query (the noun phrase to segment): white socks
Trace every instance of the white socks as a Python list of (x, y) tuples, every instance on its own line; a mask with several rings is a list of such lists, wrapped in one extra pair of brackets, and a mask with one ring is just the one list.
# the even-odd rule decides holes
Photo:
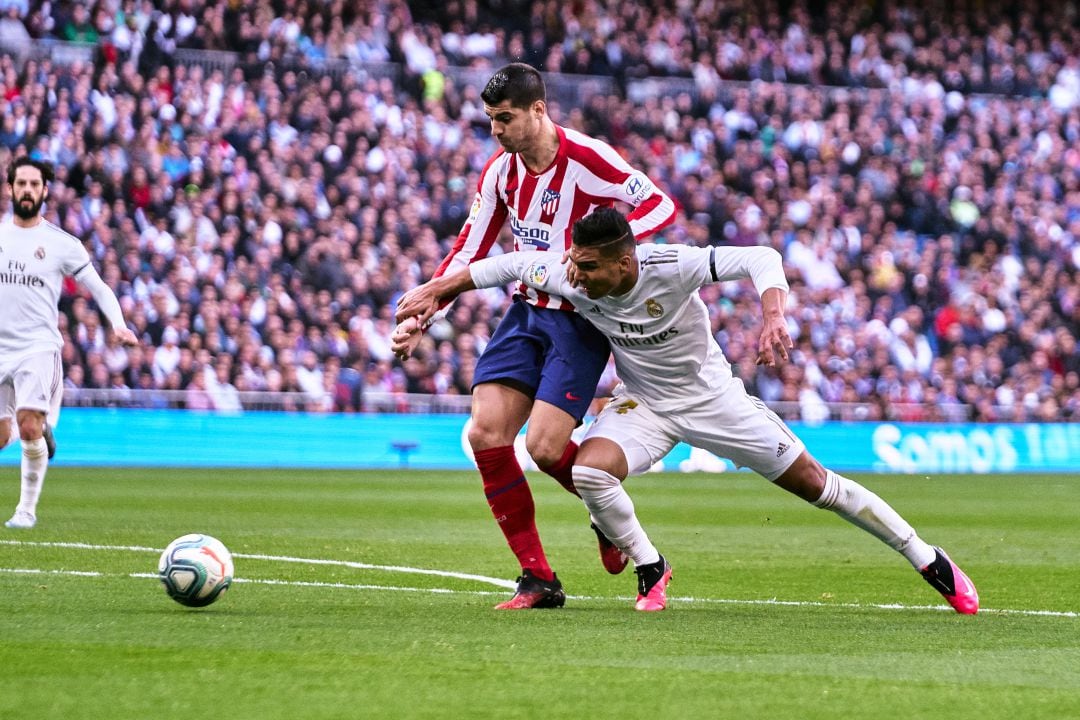
[(26, 512), (32, 515), (36, 515), (36, 508), (41, 491), (48, 464), (47, 449), (44, 437), (32, 442), (22, 441), (21, 483), (20, 502), (15, 510)]
[(616, 477), (602, 470), (580, 465), (573, 465), (572, 472), (574, 484), (591, 515), (592, 520), (612, 543), (633, 560), (635, 567), (658, 562), (660, 555), (637, 520), (633, 502)]
[(936, 555), (933, 547), (920, 539), (913, 528), (881, 498), (861, 485), (828, 469), (826, 483), (821, 496), (813, 505), (831, 510), (850, 522), (875, 536), (900, 553), (917, 569), (922, 569), (933, 561)]

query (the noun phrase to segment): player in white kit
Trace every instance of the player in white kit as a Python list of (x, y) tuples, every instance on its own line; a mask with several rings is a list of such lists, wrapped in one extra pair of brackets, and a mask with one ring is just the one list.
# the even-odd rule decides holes
[(926, 543), (885, 501), (859, 484), (819, 465), (789, 428), (758, 399), (747, 393), (712, 336), (707, 308), (697, 292), (704, 284), (750, 277), (761, 297), (764, 316), (757, 363), (771, 366), (787, 358), (791, 343), (783, 313), (788, 288), (778, 252), (766, 247), (739, 248), (637, 245), (626, 219), (614, 209), (601, 209), (574, 224), (569, 274), (560, 256), (513, 253), (476, 262), (463, 272), (427, 283), (427, 292), (414, 294), (409, 304), (398, 308), (399, 317), (419, 316), (421, 321), (434, 310), (440, 297), (476, 287), (497, 287), (519, 280), (540, 291), (556, 293), (573, 303), (577, 311), (600, 329), (610, 341), (621, 385), (586, 434), (573, 467), (573, 481), (600, 530), (635, 562), (639, 586), (636, 608), (643, 611), (663, 610), (672, 569), (638, 523), (632, 502), (621, 483), (627, 476), (644, 472), (681, 441), (731, 459), (818, 507), (833, 511), (903, 554), (960, 614), (975, 614), (979, 597), (969, 578), (940, 549)]
[(21, 437), (22, 444), (20, 501), (13, 516), (4, 524), (11, 529), (31, 529), (36, 523), (36, 510), (48, 464), (49, 455), (45, 438), (46, 420), (54, 426), (58, 418), (62, 393), (61, 335), (58, 328), (58, 305), (64, 276), (72, 276), (88, 289), (122, 343), (136, 345), (136, 335), (126, 327), (118, 300), (93, 267), (89, 255), (79, 240), (41, 217), (41, 209), (48, 196), (48, 183), (53, 177), (51, 166), (22, 156), (12, 163), (7, 174), (13, 217), (0, 225), (0, 403), (0, 448)]

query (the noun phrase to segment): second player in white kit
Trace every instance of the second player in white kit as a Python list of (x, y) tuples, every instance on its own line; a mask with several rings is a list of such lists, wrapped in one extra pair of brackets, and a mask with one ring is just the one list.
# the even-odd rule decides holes
[(20, 499), (14, 515), (4, 524), (11, 529), (30, 529), (36, 524), (36, 510), (49, 460), (44, 435), (47, 422), (54, 427), (58, 419), (62, 395), (62, 375), (61, 352), (64, 342), (58, 328), (58, 306), (64, 278), (70, 275), (88, 289), (122, 344), (136, 344), (134, 333), (126, 327), (118, 299), (100, 277), (81, 241), (41, 217), (40, 211), (48, 195), (48, 181), (53, 177), (49, 166), (22, 156), (13, 162), (7, 174), (14, 216), (0, 225), (0, 401), (0, 448), (20, 437), (22, 444)]

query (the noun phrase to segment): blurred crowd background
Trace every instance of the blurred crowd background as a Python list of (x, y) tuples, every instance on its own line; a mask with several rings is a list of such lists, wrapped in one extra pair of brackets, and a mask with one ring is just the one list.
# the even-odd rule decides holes
[(349, 412), (432, 410), (431, 398), (466, 409), (473, 368), (508, 301), (497, 289), (461, 297), (426, 337), (418, 355), (402, 365), (389, 352), (394, 302), (400, 293), (429, 278), (464, 223), (484, 162), (496, 148), (478, 95), (490, 73), (507, 61), (527, 61), (546, 73), (553, 119), (607, 141), (661, 184), (680, 206), (678, 223), (663, 234), (668, 243), (770, 245), (783, 254), (792, 289), (788, 311), (797, 352), (779, 371), (754, 366), (761, 310), (748, 283), (704, 288), (717, 339), (748, 388), (792, 419), (1076, 421), (1080, 414), (1080, 21), (1075, 3), (890, 1), (851, 3), (706, 0), (384, 1), (0, 0), (0, 167), (23, 152), (57, 165), (46, 217), (85, 242), (143, 343), (131, 350), (112, 343), (89, 297), (71, 285), (61, 304), (67, 402), (231, 410), (260, 407)]

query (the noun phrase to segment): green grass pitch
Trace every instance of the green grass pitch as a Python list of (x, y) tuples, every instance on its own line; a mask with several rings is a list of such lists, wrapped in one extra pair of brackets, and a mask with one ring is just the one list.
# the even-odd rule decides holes
[[(495, 612), (518, 569), (483, 501), (478, 476), (471, 472), (117, 469), (56, 467), (50, 470), (34, 531), (0, 530), (0, 717), (8, 720), (226, 717), (231, 719), (378, 718), (844, 718), (1051, 719), (1080, 717), (1080, 478), (1065, 476), (856, 476), (897, 508), (930, 542), (944, 546), (977, 583), (984, 610), (976, 617), (957, 616), (893, 551), (829, 513), (817, 510), (752, 475), (650, 475), (628, 481), (644, 525), (675, 567), (668, 610), (659, 614), (635, 613), (633, 573), (610, 577), (600, 567), (584, 508), (547, 477), (531, 475), (542, 537), (570, 597), (564, 610)], [(187, 609), (170, 600), (154, 577), (158, 552), (173, 538), (192, 531), (220, 538), (235, 555), (238, 581), (218, 603), (202, 610)], [(0, 482), (0, 505), (6, 516), (17, 500), (17, 468), (8, 465)]]

